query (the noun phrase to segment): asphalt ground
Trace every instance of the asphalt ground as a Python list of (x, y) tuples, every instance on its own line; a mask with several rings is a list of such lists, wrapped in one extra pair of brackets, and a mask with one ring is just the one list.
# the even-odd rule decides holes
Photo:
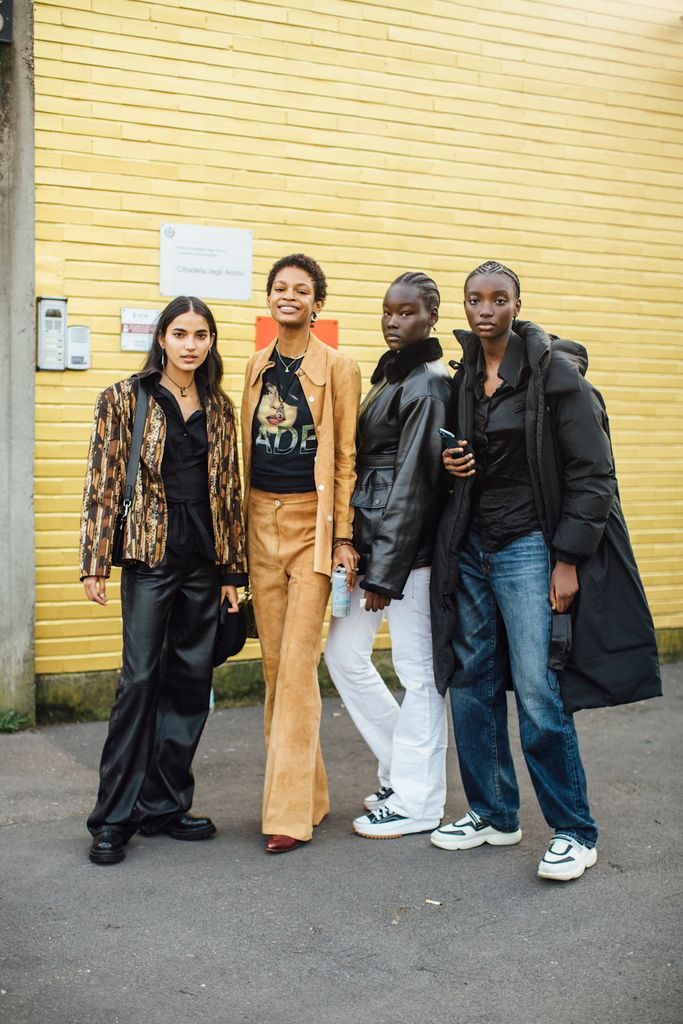
[[(220, 833), (208, 842), (184, 843), (165, 837), (133, 837), (124, 863), (103, 867), (89, 863), (84, 819), (94, 800), (97, 764), (106, 729), (105, 723), (57, 726), (0, 738), (0, 1021), (7, 1024), (266, 1024), (281, 1020), (309, 1024), (570, 1024), (682, 1024), (683, 1012), (681, 965), (681, 727), (683, 723), (683, 664), (665, 667), (665, 698), (628, 707), (579, 713), (577, 720), (594, 815), (601, 825), (598, 864), (574, 883), (541, 882), (534, 873), (549, 836), (517, 749), (524, 835), (519, 846), (446, 853), (431, 846), (426, 835), (381, 842), (354, 837), (349, 824), (375, 783), (373, 760), (338, 700), (324, 702), (322, 734), (331, 787), (332, 811), (310, 845), (283, 856), (266, 855), (260, 831), (260, 795), (263, 765), (260, 707), (213, 712), (195, 761), (197, 783), (194, 810), (212, 815)], [(450, 753), (447, 817), (456, 818), (466, 810), (454, 755)]]

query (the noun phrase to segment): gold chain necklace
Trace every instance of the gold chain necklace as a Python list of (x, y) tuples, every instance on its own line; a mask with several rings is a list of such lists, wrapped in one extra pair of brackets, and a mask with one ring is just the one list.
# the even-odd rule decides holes
[(275, 348), (275, 353), (284, 368), (285, 373), (289, 373), (294, 365), (303, 359), (306, 354), (306, 351), (299, 356), (291, 357), (283, 357), (279, 351), (277, 344)]

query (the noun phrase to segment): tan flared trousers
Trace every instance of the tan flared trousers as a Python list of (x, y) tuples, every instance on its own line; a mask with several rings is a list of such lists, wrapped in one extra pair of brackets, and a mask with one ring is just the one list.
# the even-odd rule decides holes
[(317, 507), (317, 493), (279, 494), (251, 490), (248, 506), (248, 560), (256, 621), (261, 645), (265, 683), (264, 729), (267, 755), (263, 802), (263, 832), (268, 835), (283, 834), (304, 841), (312, 838), (312, 830), (329, 812), (328, 784), (319, 741), (321, 701), (316, 667), (320, 661), (322, 626), (330, 588), (330, 578), (313, 570)]

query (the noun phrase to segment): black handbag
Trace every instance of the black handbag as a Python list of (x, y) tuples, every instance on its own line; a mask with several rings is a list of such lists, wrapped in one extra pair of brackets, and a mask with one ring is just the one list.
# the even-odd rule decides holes
[(214, 645), (213, 660), (213, 667), (217, 667), (241, 651), (246, 641), (246, 623), (243, 605), (240, 603), (239, 610), (236, 614), (229, 611), (229, 605), (227, 599), (221, 603)]
[(149, 395), (141, 379), (138, 379), (137, 398), (130, 450), (126, 473), (122, 504), (116, 515), (112, 536), (112, 565), (120, 567), (123, 563), (124, 535), (125, 524), (132, 505), (134, 491), (139, 465)]
[(253, 600), (250, 585), (247, 586), (242, 596), (239, 600), (240, 611), (244, 617), (247, 638), (258, 639), (258, 633), (253, 604)]

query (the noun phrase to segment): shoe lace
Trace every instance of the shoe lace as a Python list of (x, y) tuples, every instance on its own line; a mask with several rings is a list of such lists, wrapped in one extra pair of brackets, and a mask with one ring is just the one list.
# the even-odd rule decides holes
[(374, 811), (372, 815), (375, 822), (380, 822), (391, 816), (395, 813), (391, 808), (385, 805), (375, 811)]

